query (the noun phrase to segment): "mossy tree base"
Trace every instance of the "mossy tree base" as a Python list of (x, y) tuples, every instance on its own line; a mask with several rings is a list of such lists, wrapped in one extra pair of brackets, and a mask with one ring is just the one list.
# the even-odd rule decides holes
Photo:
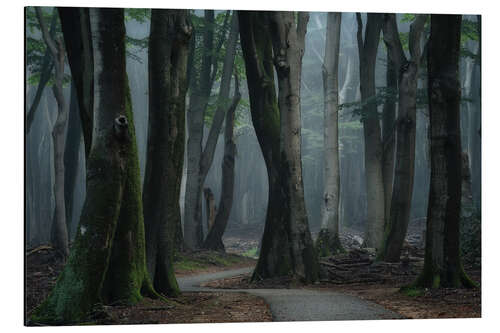
[(345, 252), (344, 248), (343, 248), (339, 238), (338, 234), (334, 234), (326, 229), (322, 229), (318, 235), (316, 242), (316, 251), (319, 257), (326, 257), (337, 254)]

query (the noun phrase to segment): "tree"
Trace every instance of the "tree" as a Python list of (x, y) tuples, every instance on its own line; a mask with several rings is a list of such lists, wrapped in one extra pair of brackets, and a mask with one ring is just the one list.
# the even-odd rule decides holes
[[(269, 187), (269, 195), (266, 221), (259, 259), (252, 278), (259, 279), (280, 276), (292, 276), (307, 282), (316, 281), (318, 274), (317, 259), (309, 230), (304, 200), (300, 154), (300, 83), (301, 65), (308, 14), (299, 12), (297, 24), (294, 12), (280, 12), (268, 13), (239, 11), (241, 42), (245, 61), (251, 108), (252, 120), (268, 171)], [(273, 62), (278, 75), (279, 99), (276, 99), (274, 80)]]
[[(224, 136), (224, 155), (222, 163), (222, 189), (219, 202), (219, 207), (216, 214), (214, 224), (209, 230), (208, 234), (204, 242), (203, 248), (219, 251), (224, 251), (225, 249), (222, 238), (228, 222), (231, 211), (233, 200), (235, 170), (236, 147), (234, 135), (235, 115), (236, 108), (241, 98), (239, 87), (239, 80), (235, 72), (235, 90), (232, 102), (226, 114)], [(232, 19), (238, 19), (235, 14)]]
[(149, 42), (149, 122), (147, 156), (143, 195), (147, 261), (148, 270), (156, 290), (161, 293), (174, 296), (180, 294), (173, 268), (174, 239), (176, 228), (181, 222), (181, 216), (179, 202), (184, 154), (185, 130), (185, 104), (187, 85), (187, 58), (192, 29), (188, 10), (173, 10), (153, 9), (151, 15), (151, 26)]
[(139, 301), (142, 295), (159, 296), (154, 290), (148, 276), (145, 259), (144, 236), (137, 153), (125, 65), (125, 31), (123, 9), (97, 9), (91, 8), (89, 12), (92, 36), (95, 85), (94, 90), (96, 94), (93, 116), (94, 135), (87, 163), (87, 193), (78, 228), (68, 261), (48, 298), (32, 313), (31, 321), (36, 322), (57, 324), (83, 322), (96, 304), (115, 302), (133, 303)]
[(385, 224), (384, 236), (378, 256), (382, 260), (395, 262), (399, 261), (401, 248), (405, 239), (410, 216), (410, 211), (412, 199), (415, 161), (416, 115), (418, 72), (421, 61), (421, 37), (428, 15), (417, 15), (410, 27), (409, 40), (410, 59), (406, 58), (399, 36), (395, 14), (385, 14), (383, 33), (390, 60), (399, 74), (398, 79), (398, 115), (395, 126), (396, 132), (396, 152), (394, 178), (391, 203), (389, 207), (390, 211), (389, 218)]
[(53, 86), (53, 90), (54, 96), (57, 102), (58, 112), (57, 117), (52, 130), (52, 134), (54, 151), (54, 176), (55, 174), (54, 189), (55, 204), (51, 234), (51, 239), (55, 248), (65, 261), (69, 253), (68, 229), (66, 223), (65, 192), (64, 152), (66, 140), (65, 135), (68, 117), (68, 106), (63, 94), (63, 80), (64, 76), (65, 56), (62, 40), (55, 40), (51, 37), (48, 29), (44, 21), (42, 10), (40, 7), (36, 7), (36, 13), (44, 41), (50, 53), (55, 71), (55, 78)]
[(204, 118), (213, 83), (216, 77), (218, 65), (218, 54), (226, 35), (225, 28), (222, 29), (222, 33), (218, 41), (218, 45), (214, 45), (214, 16), (213, 11), (205, 11), (205, 26), (203, 42), (203, 50), (199, 81), (196, 85), (193, 81), (192, 90), (188, 115), (188, 136), (187, 153), (188, 157), (185, 204), (184, 234), (186, 246), (190, 249), (196, 249), (203, 246), (203, 236), (201, 202), (201, 194), (206, 177), (213, 161), (216, 146), (228, 106), (231, 78), (233, 71), (238, 33), (238, 22), (234, 15), (231, 21), (231, 27), (226, 44), (226, 53), (224, 57), (219, 93), (216, 104), (216, 108), (204, 148), (202, 145)]
[(338, 86), (338, 72), (339, 56), (341, 21), (341, 13), (328, 13), (327, 20), (325, 52), (323, 67), (324, 109), (324, 151), (325, 159), (324, 180), (322, 215), (321, 229), (317, 241), (317, 248), (320, 255), (325, 255), (334, 254), (342, 250), (342, 246), (339, 238), (339, 208), (340, 186), (339, 148), (338, 119), (339, 99)]
[(94, 92), (94, 71), (92, 43), (90, 29), (89, 8), (65, 7), (58, 8), (68, 61), (71, 71), (72, 81), (75, 87), (84, 141), (85, 155), (88, 159), (92, 141), (93, 114)]
[(360, 12), (356, 14), (358, 26), (357, 36), (359, 57), (361, 101), (363, 105), (362, 112), (362, 117), (365, 147), (365, 166), (366, 182), (367, 204), (367, 223), (366, 227), (364, 245), (368, 247), (379, 248), (383, 237), (384, 221), (385, 217), (384, 186), (382, 167), (383, 148), (382, 143), (380, 123), (375, 100), (376, 91), (375, 88), (375, 65), (380, 33), (383, 22), (383, 14), (368, 13), (364, 41), (363, 38), (363, 25)]
[(456, 167), (462, 165), (460, 131), (460, 85), (458, 75), (459, 65), (461, 15), (431, 15), (431, 29), (428, 50), (428, 86), (430, 121), (431, 180), (427, 218), (426, 240), (424, 268), (414, 285), (420, 287), (436, 288), (445, 287), (473, 287), (474, 283), (468, 278), (463, 269), (460, 256), (459, 239), (459, 222), (461, 203), (462, 167)]

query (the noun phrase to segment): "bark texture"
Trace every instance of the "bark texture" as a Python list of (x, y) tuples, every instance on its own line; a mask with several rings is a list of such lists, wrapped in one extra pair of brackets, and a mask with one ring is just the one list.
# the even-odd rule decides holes
[(338, 117), (339, 106), (338, 75), (339, 55), (341, 24), (341, 13), (327, 13), (327, 20), (325, 52), (323, 67), (324, 111), (324, 154), (325, 158), (323, 198), (321, 229), (317, 241), (316, 247), (320, 256), (326, 256), (343, 251), (339, 237), (339, 217), (340, 179)]
[(399, 261), (401, 249), (405, 238), (410, 217), (410, 212), (412, 200), (415, 158), (416, 120), (417, 77), (422, 52), (420, 47), (422, 34), (427, 15), (417, 15), (410, 27), (409, 40), (410, 60), (405, 56), (398, 32), (395, 14), (386, 14), (383, 31), (386, 45), (391, 59), (399, 73), (398, 82), (398, 115), (395, 126), (396, 134), (396, 150), (394, 178), (389, 218), (385, 223), (384, 238), (378, 256), (382, 260), (393, 262)]
[(367, 247), (379, 248), (383, 237), (384, 221), (385, 216), (384, 187), (382, 164), (383, 151), (380, 122), (377, 109), (377, 105), (375, 101), (375, 72), (376, 56), (380, 38), (380, 33), (383, 23), (383, 14), (367, 13), (366, 33), (363, 40), (363, 27), (361, 14), (357, 13), (358, 30), (357, 35), (360, 71), (360, 81), (361, 101), (363, 105), (362, 118), (365, 146), (365, 167), (367, 202), (367, 218), (364, 245)]
[(473, 283), (466, 275), (463, 269), (460, 257), (459, 242), (459, 223), (461, 204), (461, 189), (462, 181), (460, 127), (460, 85), (458, 77), (458, 66), (460, 46), (461, 15), (431, 15), (431, 29), (428, 53), (428, 85), (430, 120), (431, 179), (427, 220), (425, 255), (424, 269), (414, 285), (421, 287), (433, 288), (448, 287), (473, 287)]
[(184, 154), (186, 93), (187, 87), (187, 57), (192, 30), (188, 10), (170, 10), (152, 9), (151, 28), (149, 44), (149, 121), (147, 157), (143, 196), (148, 270), (157, 291), (167, 295), (178, 295), (179, 291), (173, 268), (173, 257), (176, 228), (181, 222), (181, 218), (179, 202)]

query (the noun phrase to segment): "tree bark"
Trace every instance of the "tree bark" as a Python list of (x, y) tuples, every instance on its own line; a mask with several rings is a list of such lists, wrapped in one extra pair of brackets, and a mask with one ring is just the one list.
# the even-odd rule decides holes
[(461, 203), (462, 167), (456, 167), (461, 165), (460, 119), (459, 115), (460, 105), (460, 85), (458, 77), (458, 66), (460, 46), (461, 15), (431, 15), (431, 28), (428, 53), (428, 85), (430, 120), (431, 148), (431, 180), (427, 220), (425, 258), (423, 271), (415, 283), (419, 287), (437, 288), (444, 287), (471, 287), (475, 284), (466, 276), (461, 263), (459, 245), (459, 222)]
[[(240, 29), (252, 110), (252, 118), (268, 169), (269, 185), (269, 197), (266, 221), (259, 260), (252, 279), (266, 278), (288, 275), (308, 283), (316, 280), (318, 276), (317, 258), (308, 225), (304, 199), (300, 148), (301, 144), (300, 125), (300, 82), (302, 59), (308, 14), (303, 12), (299, 13), (297, 24), (293, 12), (254, 13), (250, 12), (240, 12)], [(272, 63), (274, 63), (278, 75), (279, 95), (277, 108), (274, 86)]]
[(367, 202), (367, 217), (364, 244), (367, 247), (379, 248), (382, 241), (385, 215), (384, 186), (382, 167), (382, 162), (383, 150), (380, 123), (376, 104), (374, 100), (376, 92), (375, 87), (375, 65), (380, 33), (383, 23), (383, 14), (377, 14), (371, 13), (367, 14), (367, 20), (365, 37), (363, 42), (363, 27), (361, 18), (361, 14), (357, 13), (358, 30), (357, 35), (359, 56), (360, 72), (360, 82), (361, 100), (363, 105), (362, 118), (365, 146), (365, 167)]
[(406, 58), (400, 41), (395, 14), (386, 14), (384, 25), (384, 40), (387, 46), (390, 58), (399, 72), (398, 85), (398, 117), (395, 125), (396, 131), (396, 152), (394, 178), (389, 218), (386, 222), (383, 241), (377, 258), (387, 261), (394, 262), (399, 261), (401, 249), (405, 238), (410, 217), (410, 212), (412, 200), (415, 158), (416, 122), (416, 100), (418, 80), (417, 76), (421, 57), (421, 36), (427, 16), (418, 14), (410, 27), (409, 39), (410, 61)]
[(149, 46), (149, 117), (148, 146), (143, 198), (146, 233), (146, 244), (148, 269), (156, 290), (167, 295), (179, 295), (179, 290), (173, 268), (173, 253), (175, 249), (175, 235), (177, 226), (181, 223), (179, 200), (184, 156), (185, 126), (185, 104), (187, 85), (187, 57), (192, 28), (187, 10), (152, 10)]
[[(142, 219), (136, 220), (137, 231), (128, 230), (130, 220), (136, 216), (126, 217), (132, 211), (142, 215), (142, 207), (131, 199), (134, 190), (140, 192), (134, 132), (125, 67), (125, 33), (123, 9), (92, 9), (90, 13), (94, 48), (93, 51), (96, 100), (94, 107), (94, 134), (87, 165), (87, 193), (78, 229), (69, 259), (49, 297), (35, 310), (31, 318), (33, 322), (56, 324), (69, 324), (85, 321), (89, 313), (96, 304), (118, 299), (130, 302), (142, 292), (155, 295), (147, 275), (145, 264), (144, 247), (123, 247), (123, 242), (144, 244), (144, 235), (141, 231)], [(116, 279), (112, 279), (113, 287), (106, 283), (106, 278), (118, 271), (124, 274)], [(121, 256), (124, 265), (119, 267), (111, 252)], [(116, 290), (126, 290), (130, 293), (116, 294)]]
[(71, 71), (72, 81), (75, 86), (78, 99), (78, 105), (81, 121), (81, 126), (83, 134), (86, 158), (88, 159), (92, 142), (93, 116), (94, 90), (94, 69), (92, 43), (90, 29), (89, 12), (89, 8), (63, 7), (58, 8), (68, 61)]
[(316, 247), (320, 256), (326, 256), (343, 251), (339, 236), (339, 218), (340, 176), (338, 130), (338, 113), (339, 107), (338, 78), (339, 55), (341, 22), (341, 13), (327, 13), (327, 20), (325, 54), (323, 68), (324, 112), (324, 180), (321, 230), (318, 236)]
[[(222, 241), (222, 237), (225, 231), (230, 215), (233, 202), (235, 171), (236, 145), (234, 138), (235, 110), (241, 98), (239, 90), (239, 83), (237, 75), (235, 73), (235, 93), (231, 105), (227, 111), (225, 120), (224, 141), (224, 155), (222, 163), (222, 185), (221, 196), (219, 201), (219, 205), (213, 226), (208, 228), (209, 232), (203, 246), (204, 248), (219, 251), (226, 251)], [(233, 17), (237, 17), (235, 13)]]
[(65, 186), (64, 190), (66, 214), (66, 222), (69, 235), (71, 239), (71, 229), (73, 217), (74, 197), (74, 193), (77, 174), (79, 166), (79, 156), (82, 133), (79, 115), (78, 112), (78, 100), (74, 83), (71, 84), (70, 102), (68, 120), (68, 127), (66, 133), (66, 141), (64, 153), (64, 182)]

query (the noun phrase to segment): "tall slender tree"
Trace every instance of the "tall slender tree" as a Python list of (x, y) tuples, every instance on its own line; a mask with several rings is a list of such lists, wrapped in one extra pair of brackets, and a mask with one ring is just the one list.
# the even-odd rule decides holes
[(368, 247), (379, 248), (383, 237), (384, 221), (385, 217), (384, 186), (382, 167), (383, 150), (380, 123), (375, 97), (376, 93), (375, 84), (375, 68), (377, 52), (380, 39), (380, 34), (383, 23), (383, 14), (375, 13), (368, 13), (364, 39), (363, 38), (363, 26), (361, 14), (357, 12), (356, 16), (358, 25), (357, 36), (360, 72), (360, 83), (361, 99), (363, 106), (362, 117), (365, 147), (365, 166), (366, 182), (367, 204), (367, 223), (366, 227), (364, 245)]
[(463, 269), (460, 256), (459, 239), (459, 222), (461, 202), (462, 168), (458, 166), (462, 164), (461, 153), (460, 126), (460, 85), (458, 76), (460, 43), (461, 15), (431, 15), (431, 29), (428, 50), (428, 83), (430, 127), (431, 175), (426, 235), (425, 258), (423, 271), (415, 283), (416, 286), (436, 288), (443, 287), (470, 287), (474, 286), (473, 282), (468, 278)]
[(214, 14), (213, 10), (206, 10), (205, 15), (205, 25), (203, 33), (203, 44), (201, 65), (199, 76), (195, 76), (191, 71), (190, 80), (190, 87), (191, 91), (188, 115), (187, 172), (184, 217), (184, 231), (185, 245), (190, 249), (196, 249), (202, 247), (203, 241), (201, 194), (205, 180), (213, 160), (215, 149), (225, 115), (229, 98), (229, 91), (238, 33), (236, 19), (232, 20), (230, 33), (227, 42), (216, 112), (215, 112), (205, 146), (202, 145), (205, 113), (217, 73), (218, 67), (218, 55), (226, 38), (226, 26), (230, 11), (226, 13), (225, 20), (221, 32), (216, 44), (214, 36), (215, 29)]
[(144, 216), (146, 239), (147, 267), (155, 288), (158, 292), (174, 296), (178, 294), (179, 290), (173, 268), (174, 237), (181, 218), (179, 202), (184, 154), (185, 105), (187, 86), (187, 58), (192, 29), (188, 10), (173, 10), (153, 9), (151, 15), (151, 27), (149, 41), (149, 71), (149, 124), (146, 168), (143, 192)]
[(339, 104), (338, 81), (339, 52), (340, 46), (341, 18), (342, 13), (327, 13), (327, 20), (325, 54), (323, 68), (324, 112), (324, 156), (325, 156), (323, 200), (321, 229), (317, 241), (317, 249), (320, 255), (325, 255), (334, 254), (342, 250), (342, 246), (339, 238), (339, 214), (340, 182), (338, 116)]
[[(238, 104), (241, 98), (241, 94), (239, 90), (239, 80), (235, 71), (235, 91), (232, 102), (226, 113), (224, 136), (224, 155), (222, 163), (222, 188), (219, 202), (219, 206), (216, 213), (214, 225), (210, 228), (204, 243), (203, 247), (210, 250), (224, 251), (225, 249), (222, 238), (228, 222), (231, 211), (233, 200), (235, 172), (236, 145), (234, 136), (235, 116), (235, 112)], [(238, 18), (235, 14), (233, 18)]]

